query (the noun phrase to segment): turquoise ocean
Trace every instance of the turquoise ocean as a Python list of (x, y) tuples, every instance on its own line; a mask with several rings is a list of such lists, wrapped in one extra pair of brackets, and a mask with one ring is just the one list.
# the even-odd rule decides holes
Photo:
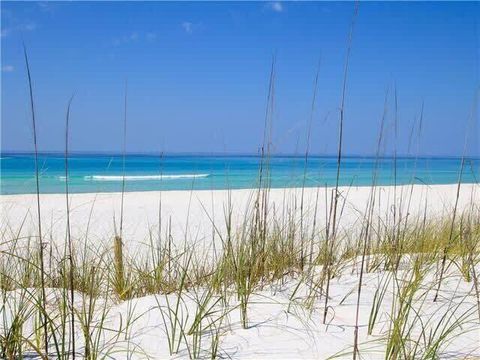
[[(189, 190), (238, 189), (258, 187), (259, 170), (262, 159), (257, 156), (153, 155), (140, 155), (128, 154), (125, 159), (125, 191)], [(341, 162), (340, 185), (351, 186), (372, 186), (376, 167), (378, 169), (376, 179), (377, 185), (424, 184), (430, 185), (458, 183), (462, 160), (458, 158), (423, 157), (419, 158), (405, 157), (376, 159), (372, 157), (344, 157)], [(71, 193), (100, 192), (114, 192), (121, 191), (124, 172), (122, 155), (92, 154), (70, 154), (69, 159), (69, 189)], [(337, 158), (327, 156), (309, 156), (306, 163), (303, 156), (273, 156), (269, 159), (270, 179), (271, 188), (331, 186), (335, 185), (337, 165)], [(23, 194), (36, 192), (34, 158), (32, 154), (3, 153), (1, 157), (0, 194)], [(40, 193), (65, 193), (65, 160), (62, 154), (39, 154), (40, 186)], [(480, 158), (465, 159), (461, 180), (465, 183), (476, 183), (480, 176)]]

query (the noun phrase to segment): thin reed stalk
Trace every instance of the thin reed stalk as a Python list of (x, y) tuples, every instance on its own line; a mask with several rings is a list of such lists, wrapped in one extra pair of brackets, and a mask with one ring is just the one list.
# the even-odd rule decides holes
[(363, 225), (366, 229), (362, 229), (363, 235), (363, 247), (361, 257), (361, 261), (358, 287), (357, 292), (357, 297), (354, 334), (354, 340), (353, 359), (356, 360), (359, 353), (359, 346), (358, 342), (359, 336), (359, 323), (360, 303), (364, 272), (365, 270), (365, 261), (369, 246), (369, 242), (371, 227), (373, 220), (373, 212), (375, 207), (376, 195), (376, 187), (380, 154), (383, 138), (384, 124), (387, 112), (387, 108), (388, 90), (387, 91), (384, 103), (384, 107), (381, 121), (380, 130), (378, 137), (377, 146), (374, 169), (373, 170), (373, 181), (370, 196), (370, 198), (366, 207), (366, 218)]
[[(44, 250), (42, 238), (41, 210), (40, 199), (39, 171), (38, 160), (38, 150), (37, 137), (36, 122), (34, 102), (32, 80), (26, 47), (23, 43), (24, 56), (28, 79), (30, 102), (31, 115), (33, 132), (34, 153), (35, 173), (36, 198), (38, 225), (38, 238), (39, 246), (40, 268), (41, 292), (41, 306), (46, 306), (45, 278), (44, 255)], [(43, 329), (44, 350), (48, 357), (48, 343), (47, 320), (43, 314), (40, 314), (40, 324)]]
[(447, 258), (447, 251), (453, 236), (454, 222), (455, 222), (458, 208), (458, 204), (460, 193), (460, 189), (462, 182), (462, 177), (464, 169), (469, 137), (470, 129), (473, 128), (473, 125), (475, 117), (475, 113), (477, 109), (478, 95), (480, 91), (476, 91), (474, 102), (467, 126), (465, 137), (460, 169), (459, 176), (457, 184), (457, 189), (454, 208), (453, 210), (452, 223), (450, 229), (449, 242), (444, 246), (441, 265), (439, 281), (436, 293), (435, 292), (434, 302), (436, 302), (438, 297), (442, 282)]
[(124, 272), (123, 240), (124, 205), (125, 187), (125, 178), (126, 148), (127, 126), (127, 83), (125, 83), (124, 104), (123, 138), (122, 159), (122, 182), (121, 197), (120, 220), (119, 232), (114, 239), (114, 253), (115, 275), (115, 282), (117, 294), (119, 295), (120, 299), (124, 299), (128, 297), (126, 286), (126, 280)]
[(339, 197), (339, 184), (342, 158), (343, 142), (344, 114), (347, 85), (349, 64), (351, 50), (353, 39), (354, 26), (358, 12), (359, 5), (357, 0), (354, 6), (354, 11), (350, 26), (349, 37), (348, 36), (346, 58), (344, 68), (341, 103), (340, 107), (339, 130), (338, 141), (336, 177), (332, 208), (333, 214), (332, 222), (329, 218), (328, 222), (332, 227), (332, 231), (326, 239), (327, 257), (325, 265), (326, 273), (326, 285), (323, 323), (325, 323), (328, 311), (328, 306), (329, 292), (331, 273), (331, 268), (330, 264), (332, 252), (336, 235), (337, 227), (337, 213)]
[(74, 264), (72, 244), (70, 220), (69, 188), (69, 165), (68, 161), (69, 155), (69, 131), (70, 109), (73, 98), (73, 94), (69, 100), (67, 108), (65, 126), (65, 183), (66, 211), (67, 233), (68, 252), (69, 262), (69, 276), (70, 298), (70, 336), (72, 349), (71, 353), (74, 360), (76, 355), (75, 348), (75, 317), (74, 304), (75, 300), (74, 295)]
[(460, 190), (462, 178), (464, 167), (464, 158), (462, 158), (458, 181), (457, 186), (455, 202), (448, 240), (443, 249), (439, 279), (438, 285), (435, 294), (433, 301), (435, 302), (437, 301), (441, 286), (445, 270), (446, 263), (448, 251), (451, 245), (454, 236), (455, 224), (458, 208), (458, 203), (460, 195)]
[[(304, 159), (304, 166), (302, 186), (301, 194), (300, 207), (300, 235), (301, 257), (301, 261), (300, 266), (303, 271), (304, 263), (304, 240), (303, 242), (304, 232), (303, 228), (304, 220), (304, 194), (306, 182), (307, 173), (308, 165), (308, 160), (310, 148), (310, 142), (312, 125), (315, 111), (315, 107), (318, 88), (318, 82), (320, 67), (320, 60), (319, 60), (315, 77), (314, 84), (313, 94), (310, 112), (310, 116), (307, 127), (306, 138), (306, 145)], [(312, 254), (310, 252), (309, 257), (311, 263)], [(313, 244), (310, 248), (310, 251), (313, 247)], [(315, 229), (311, 230), (315, 232)], [(313, 242), (313, 238), (311, 241)]]

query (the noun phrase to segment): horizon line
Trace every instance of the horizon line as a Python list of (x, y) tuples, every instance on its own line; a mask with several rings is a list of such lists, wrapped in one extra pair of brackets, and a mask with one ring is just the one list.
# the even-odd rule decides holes
[[(226, 157), (261, 157), (260, 153), (246, 152), (160, 152), (156, 151), (146, 152), (141, 152), (134, 151), (125, 153), (126, 156), (169, 156), (173, 157), (178, 156), (192, 156), (207, 157), (211, 156)], [(412, 154), (397, 154), (396, 158), (426, 158), (475, 159), (480, 159), (480, 155), (446, 155), (420, 154), (416, 155)], [(117, 156), (123, 156), (123, 152), (113, 151), (69, 151), (69, 156), (83, 155), (102, 156), (106, 155)], [(354, 153), (342, 155), (342, 158), (394, 158), (395, 154), (386, 154), (382, 155), (370, 154), (357, 154)], [(270, 154), (269, 156), (280, 157), (305, 158), (305, 153), (287, 153), (279, 152)], [(1, 150), (0, 153), (1, 156), (8, 155), (34, 155), (35, 151), (13, 151), (9, 150), (5, 151)], [(338, 155), (334, 153), (328, 154), (314, 153), (307, 156), (315, 159), (323, 157), (330, 158), (336, 158)], [(38, 155), (65, 155), (64, 151), (39, 151)]]

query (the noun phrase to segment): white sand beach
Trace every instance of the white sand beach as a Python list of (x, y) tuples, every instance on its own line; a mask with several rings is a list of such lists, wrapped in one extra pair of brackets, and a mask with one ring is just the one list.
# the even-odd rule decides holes
[[(218, 338), (217, 356), (223, 358), (248, 359), (301, 359), (352, 358), (360, 258), (346, 262), (331, 282), (327, 322), (323, 324), (324, 300), (314, 297), (310, 304), (312, 285), (299, 274), (291, 274), (282, 279), (257, 287), (250, 296), (248, 308), (248, 328), (242, 326), (238, 299), (233, 291), (225, 305), (212, 298), (201, 338), (196, 340), (186, 333), (205, 294), (198, 289), (182, 293), (153, 294), (124, 301), (112, 299), (98, 299), (95, 319), (103, 319), (105, 329), (97, 345), (99, 353), (118, 359), (174, 358), (211, 357), (213, 345)], [(235, 227), (240, 227), (253, 203), (255, 190), (233, 190), (225, 191), (125, 192), (123, 234), (124, 244), (131, 257), (151, 249), (150, 232), (155, 240), (158, 231), (160, 202), (162, 231), (166, 231), (171, 218), (171, 233), (175, 245), (193, 244), (200, 254), (204, 250), (211, 251), (214, 245), (221, 249), (220, 237), (225, 231), (225, 213), (231, 205)], [(407, 346), (411, 349), (414, 343), (425, 352), (432, 351), (444, 358), (480, 358), (480, 325), (474, 286), (453, 266), (447, 267), (439, 302), (433, 302), (438, 267), (430, 266), (424, 272), (418, 285), (419, 293), (411, 305), (414, 310), (405, 322), (405, 326), (411, 326)], [(362, 359), (384, 359), (391, 322), (390, 316), (396, 292), (392, 273), (377, 269), (365, 273), (359, 307), (359, 350)], [(428, 220), (451, 218), (457, 197), (457, 185), (417, 186), (377, 187), (380, 198), (375, 217), (387, 223), (392, 215), (393, 204), (397, 204), (398, 216), (410, 217), (412, 222), (425, 216)], [(72, 238), (78, 242), (88, 241), (90, 245), (110, 245), (115, 234), (114, 223), (119, 226), (121, 193), (70, 194)], [(37, 234), (36, 211), (36, 195), (4, 195), (0, 198), (3, 238), (15, 233), (22, 242)], [(41, 194), (41, 206), (44, 241), (60, 246), (64, 243), (66, 231), (66, 215), (65, 196), (61, 194)], [(346, 233), (343, 239), (355, 237), (355, 229), (362, 222), (371, 191), (370, 187), (340, 188), (344, 201), (339, 230)], [(284, 218), (289, 211), (299, 217), (302, 189), (270, 189), (269, 194), (269, 212), (272, 218)], [(311, 221), (316, 208), (318, 232), (323, 230), (332, 189), (306, 188), (304, 194), (305, 204), (303, 210), (304, 219)], [(478, 185), (462, 184), (459, 190), (457, 209), (461, 213), (480, 203)], [(409, 283), (413, 278), (409, 262), (404, 261), (396, 274), (396, 281)], [(168, 339), (172, 337), (172, 320), (184, 335), (177, 338), (178, 348), (171, 356)], [(50, 306), (54, 307), (62, 297), (59, 289), (47, 289)], [(89, 297), (77, 292), (76, 308), (81, 309)], [(82, 354), (86, 346), (79, 330), (76, 350)], [(15, 303), (18, 291), (7, 292), (8, 304)], [(377, 302), (378, 318), (370, 328), (372, 310)], [(170, 309), (181, 298), (175, 317)], [(378, 289), (386, 289), (382, 301), (378, 300)], [(322, 266), (314, 266), (311, 271), (320, 274)], [(7, 318), (16, 312), (7, 306)], [(219, 322), (216, 312), (224, 314)]]
[[(209, 248), (212, 244), (212, 240), (225, 230), (225, 215), (230, 203), (233, 213), (234, 228), (240, 226), (245, 218), (245, 213), (251, 210), (255, 197), (255, 189), (238, 190), (139, 192), (127, 192), (124, 196), (124, 213), (123, 236), (127, 249), (138, 250), (139, 244), (150, 244), (150, 232), (155, 238), (158, 233), (160, 203), (161, 213), (162, 233), (166, 231), (171, 219), (171, 233), (175, 243), (182, 244), (185, 240), (190, 243), (195, 242), (199, 247)], [(393, 214), (392, 207), (395, 203), (402, 217), (408, 216), (413, 219), (426, 214), (429, 220), (451, 216), (456, 199), (457, 184), (443, 185), (385, 186), (376, 188), (379, 206), (376, 210), (376, 215), (384, 220)], [(70, 219), (73, 238), (81, 240), (87, 236), (91, 244), (109, 242), (118, 231), (121, 208), (121, 193), (70, 194)], [(26, 194), (24, 195), (0, 195), (2, 227), (26, 237), (37, 234), (36, 194)], [(66, 209), (65, 194), (40, 194), (43, 235), (46, 241), (52, 241), (59, 244), (64, 242), (66, 234)], [(351, 231), (353, 226), (363, 219), (371, 191), (371, 187), (341, 187), (339, 191), (342, 198), (339, 202), (343, 209), (340, 219), (340, 226)], [(309, 219), (304, 222), (310, 223), (317, 203), (317, 225), (320, 230), (325, 226), (326, 213), (330, 207), (332, 188), (305, 188), (303, 215)], [(269, 213), (273, 216), (280, 217), (288, 212), (295, 212), (300, 215), (301, 188), (269, 189)], [(477, 185), (461, 184), (457, 208), (460, 212), (473, 203), (480, 203), (480, 191)]]

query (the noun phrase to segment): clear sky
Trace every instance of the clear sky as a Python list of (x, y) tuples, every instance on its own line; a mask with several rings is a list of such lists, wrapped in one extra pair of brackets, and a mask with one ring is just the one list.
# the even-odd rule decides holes
[[(306, 2), (170, 2), (166, 3), (148, 2), (11, 2), (1, 1), (2, 122), (1, 147), (2, 151), (27, 151), (32, 149), (32, 133), (29, 115), (28, 90), (22, 50), (22, 38), (29, 52), (38, 120), (40, 151), (59, 151), (63, 149), (64, 118), (68, 99), (75, 92), (72, 108), (71, 145), (74, 151), (121, 151), (124, 83), (128, 78), (128, 130), (127, 151), (132, 152), (204, 152), (255, 153), (261, 143), (272, 54), (276, 54), (276, 81), (273, 138), (275, 152), (303, 153), (316, 68), (320, 58), (319, 90), (311, 137), (311, 152), (335, 153), (343, 71), (349, 29), (354, 3)], [(473, 2), (361, 2), (354, 31), (345, 112), (345, 153), (350, 154), (373, 154), (375, 150), (385, 93), (389, 89), (387, 113), (389, 145), (393, 146), (393, 91), (396, 86), (398, 97), (398, 152), (407, 154), (409, 133), (424, 101), (424, 127), (418, 149), (423, 155), (461, 155), (468, 121), (475, 104), (475, 94), (479, 84), (480, 4)], [(478, 111), (469, 136), (469, 154), (479, 155)]]

